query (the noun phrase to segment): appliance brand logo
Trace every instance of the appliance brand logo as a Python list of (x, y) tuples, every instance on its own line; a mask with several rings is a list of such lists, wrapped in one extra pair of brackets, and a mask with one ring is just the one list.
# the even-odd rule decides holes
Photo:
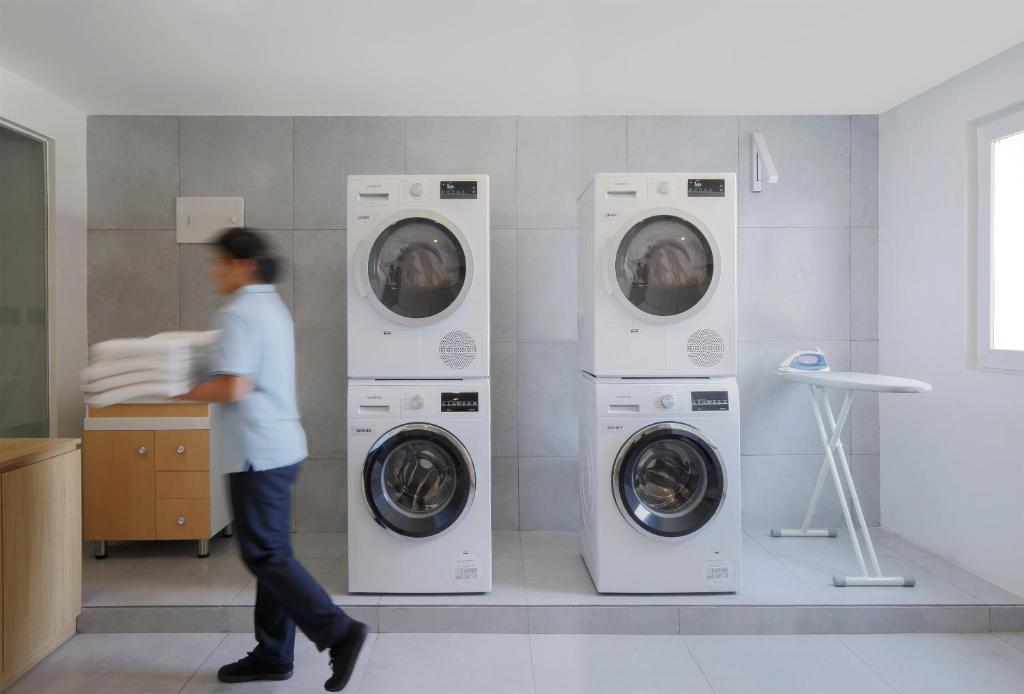
[(614, 212), (605, 212), (604, 215), (605, 218), (614, 218), (618, 216), (618, 214)]
[(367, 222), (371, 219), (369, 215), (357, 215), (357, 220), (361, 222)]
[(392, 335), (392, 331), (390, 329), (386, 329), (384, 330), (383, 331), (383, 335), (388, 336)]
[(376, 432), (376, 427), (371, 425), (351, 425), (351, 433), (354, 435), (374, 435)]
[(605, 432), (616, 432), (621, 431), (624, 429), (623, 425), (613, 424), (605, 424)]
[(630, 331), (631, 334), (637, 334), (640, 332), (638, 328), (631, 328)]

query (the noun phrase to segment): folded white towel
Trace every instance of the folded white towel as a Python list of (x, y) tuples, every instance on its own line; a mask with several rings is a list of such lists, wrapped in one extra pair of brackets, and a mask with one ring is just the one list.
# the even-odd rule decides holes
[(126, 386), (148, 383), (163, 383), (189, 381), (190, 373), (184, 369), (180, 369), (173, 373), (165, 369), (152, 369), (148, 370), (136, 370), (123, 373), (82, 383), (79, 390), (88, 393), (98, 393)]
[(90, 346), (90, 363), (81, 373), (81, 390), (86, 393), (86, 402), (92, 406), (103, 407), (140, 398), (171, 398), (188, 393), (192, 384), (204, 378), (210, 352), (219, 340), (220, 331), (207, 331), (197, 332), (178, 331), (161, 333), (147, 338), (129, 338), (109, 340)]
[(190, 347), (189, 341), (182, 338), (158, 338), (154, 336), (149, 338), (126, 338), (109, 340), (95, 344), (90, 347), (90, 360), (95, 361), (109, 359), (116, 359), (143, 356), (151, 356), (167, 358), (188, 358)]
[(150, 398), (170, 399), (187, 393), (190, 389), (190, 384), (186, 381), (174, 383), (142, 383), (116, 388), (99, 393), (86, 395), (85, 401), (88, 405), (100, 408), (137, 399)]
[(147, 339), (182, 340), (186, 341), (190, 348), (202, 348), (207, 347), (215, 343), (219, 338), (221, 330), (211, 330), (209, 331), (174, 331), (159, 333)]
[(192, 366), (191, 361), (187, 359), (168, 360), (151, 356), (109, 360), (102, 360), (94, 363), (82, 370), (80, 376), (82, 384), (87, 384), (117, 375), (135, 372), (159, 371), (165, 374), (163, 380), (172, 381), (184, 380), (189, 376)]

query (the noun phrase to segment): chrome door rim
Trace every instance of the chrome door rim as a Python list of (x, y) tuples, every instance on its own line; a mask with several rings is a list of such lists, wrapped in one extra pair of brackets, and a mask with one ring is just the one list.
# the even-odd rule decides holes
[[(605, 266), (604, 271), (610, 274), (613, 291), (620, 303), (629, 313), (648, 322), (658, 324), (668, 324), (680, 322), (693, 317), (706, 307), (714, 295), (723, 273), (721, 251), (714, 236), (701, 220), (681, 209), (668, 207), (660, 207), (645, 210), (631, 218), (621, 227), (614, 237), (613, 246), (604, 261)], [(684, 312), (665, 316), (649, 313), (636, 306), (623, 291), (619, 284), (615, 266), (617, 253), (626, 235), (639, 224), (654, 217), (673, 217), (693, 227), (702, 234), (710, 249), (712, 260), (712, 273), (711, 282), (707, 290), (700, 300)]]
[[(430, 539), (442, 536), (458, 526), (468, 514), (473, 504), (477, 487), (477, 480), (474, 462), (468, 450), (454, 434), (444, 428), (424, 422), (415, 422), (399, 425), (389, 430), (376, 440), (366, 453), (360, 475), (364, 501), (375, 522), (391, 534), (407, 539)], [(466, 496), (461, 502), (461, 508), (454, 520), (435, 532), (420, 534), (404, 532), (388, 523), (374, 501), (367, 468), (379, 450), (397, 438), (410, 434), (423, 434), (424, 432), (444, 440), (454, 450), (466, 473)], [(390, 503), (392, 509), (408, 518), (425, 520), (437, 514), (417, 517), (398, 508), (396, 504)]]
[[(471, 246), (467, 237), (453, 221), (442, 215), (424, 209), (408, 209), (390, 216), (382, 221), (367, 238), (363, 252), (354, 260), (357, 264), (353, 271), (361, 273), (362, 281), (366, 286), (366, 299), (386, 318), (399, 324), (410, 326), (424, 326), (440, 322), (451, 315), (465, 302), (471, 288), (475, 272), (475, 264)], [(466, 273), (462, 288), (454, 300), (443, 310), (433, 315), (420, 318), (406, 317), (393, 311), (382, 303), (373, 290), (370, 274), (369, 260), (373, 246), (383, 233), (395, 225), (411, 219), (424, 219), (442, 226), (450, 233), (460, 245), (466, 262)]]
[[(644, 426), (633, 434), (622, 444), (616, 456), (611, 473), (611, 491), (617, 507), (623, 518), (638, 532), (647, 537), (670, 541), (686, 537), (701, 530), (715, 520), (724, 506), (728, 493), (728, 478), (727, 469), (718, 448), (699, 430), (692, 426), (679, 422), (664, 421)], [(624, 504), (620, 488), (620, 477), (628, 456), (634, 447), (641, 439), (662, 431), (673, 432), (680, 436), (694, 440), (704, 449), (709, 459), (721, 472), (721, 496), (712, 514), (698, 526), (684, 533), (676, 534), (662, 534), (638, 521)], [(649, 510), (652, 514), (661, 517), (672, 517)]]

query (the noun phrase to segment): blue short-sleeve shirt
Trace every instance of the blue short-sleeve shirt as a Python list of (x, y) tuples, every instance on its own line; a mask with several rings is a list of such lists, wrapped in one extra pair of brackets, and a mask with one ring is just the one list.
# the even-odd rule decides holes
[(272, 285), (247, 285), (236, 291), (229, 303), (215, 315), (215, 327), (221, 330), (219, 342), (211, 350), (209, 368), (211, 377), (226, 375), (242, 376), (252, 380), (253, 388), (247, 396), (238, 402), (220, 404), (213, 408), (217, 450), (223, 471), (268, 470), (298, 463), (308, 455), (306, 436), (301, 424), (296, 395), (293, 322), (287, 308)]

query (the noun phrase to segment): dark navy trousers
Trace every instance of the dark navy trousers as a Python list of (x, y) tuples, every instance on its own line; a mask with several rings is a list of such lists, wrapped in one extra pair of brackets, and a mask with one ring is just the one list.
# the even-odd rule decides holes
[(249, 471), (229, 474), (230, 492), (234, 515), (234, 529), (245, 565), (257, 578), (255, 609), (255, 634), (258, 645), (253, 654), (268, 663), (291, 664), (294, 658), (295, 625), (322, 651), (335, 645), (345, 634), (353, 620), (334, 604), (330, 597), (293, 555), (291, 539), (291, 513), (294, 484), (300, 468), (298, 464), (265, 471)]

